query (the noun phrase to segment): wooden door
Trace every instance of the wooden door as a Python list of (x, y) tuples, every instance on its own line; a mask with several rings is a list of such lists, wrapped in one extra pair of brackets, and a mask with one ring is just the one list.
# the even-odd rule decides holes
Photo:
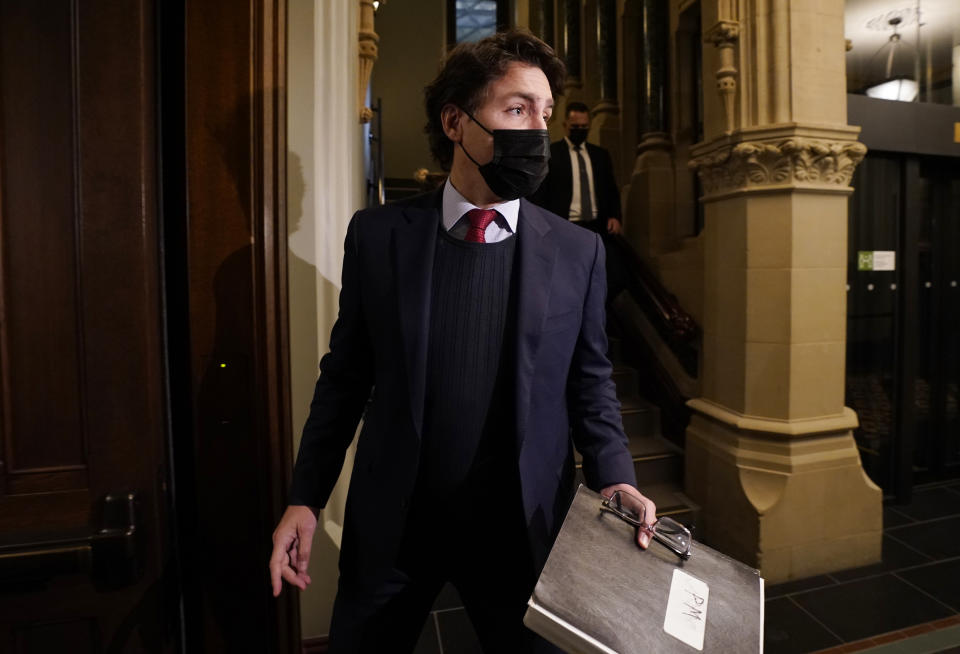
[(159, 652), (175, 650), (176, 606), (166, 529), (167, 499), (165, 381), (156, 178), (154, 37), (155, 9), (151, 0), (2, 0), (0, 8), (0, 354), (0, 652)]

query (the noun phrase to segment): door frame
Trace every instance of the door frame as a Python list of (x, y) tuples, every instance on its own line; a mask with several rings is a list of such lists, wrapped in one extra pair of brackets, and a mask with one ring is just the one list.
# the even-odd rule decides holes
[[(259, 503), (250, 507), (250, 520), (256, 521), (257, 543), (236, 542), (237, 558), (263, 578), (262, 593), (242, 600), (260, 617), (269, 651), (291, 653), (300, 651), (299, 596), (288, 592), (275, 599), (270, 596), (267, 569), (271, 532), (285, 509), (292, 466), (288, 324), (286, 190), (286, 0), (212, 0), (199, 4), (179, 1), (158, 3), (158, 74), (161, 204), (170, 426), (169, 438), (180, 585), (181, 649), (186, 652), (203, 651), (204, 638), (216, 628), (197, 573), (203, 567), (204, 545), (195, 539), (204, 489), (198, 481), (219, 474), (217, 468), (197, 453), (198, 443), (210, 438), (209, 426), (200, 419), (204, 377), (217, 310), (211, 293), (217, 272), (225, 265), (224, 243), (237, 240), (251, 244), (249, 264), (236, 279), (244, 319), (251, 327), (252, 351), (246, 353), (250, 369), (254, 446), (261, 462), (254, 479), (222, 479), (223, 484), (255, 485)], [(244, 223), (226, 224), (217, 217), (230, 214), (247, 217)]]

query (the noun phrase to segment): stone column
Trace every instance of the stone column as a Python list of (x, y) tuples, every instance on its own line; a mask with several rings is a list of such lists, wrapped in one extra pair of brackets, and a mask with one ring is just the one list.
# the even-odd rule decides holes
[(598, 71), (600, 100), (591, 110), (591, 129), (590, 140), (605, 148), (610, 152), (614, 165), (614, 172), (619, 179), (622, 175), (621, 159), (625, 155), (620, 120), (620, 108), (618, 103), (617, 38), (617, 0), (597, 0), (596, 9), (597, 36), (596, 49)]
[(618, 95), (616, 20), (616, 0), (597, 0), (597, 60), (599, 64), (600, 101), (594, 111), (598, 113), (617, 113), (618, 109), (617, 99)]
[(642, 0), (641, 5), (642, 49), (637, 68), (639, 93), (638, 132), (642, 138), (660, 134), (659, 138), (667, 138), (667, 73), (669, 34), (669, 14), (667, 2), (663, 0)]
[(556, 46), (554, 34), (554, 4), (555, 0), (530, 0), (529, 9), (529, 20), (531, 31), (542, 40), (552, 47)]
[(567, 71), (567, 77), (565, 89), (565, 95), (569, 96), (572, 89), (578, 90), (582, 87), (581, 68), (581, 0), (564, 0), (563, 33), (563, 56)]
[(667, 80), (670, 25), (668, 0), (640, 0), (640, 56), (637, 62), (638, 104), (637, 120), (639, 139), (636, 162), (626, 197), (627, 212), (625, 226), (627, 238), (644, 258), (653, 262), (659, 254), (676, 247), (676, 239), (672, 234), (674, 203), (674, 179), (671, 137), (669, 133), (667, 100), (668, 96)]
[(867, 150), (857, 140), (858, 128), (847, 126), (842, 4), (803, 0), (752, 3), (750, 13), (737, 15), (730, 0), (711, 0), (702, 6), (705, 43), (703, 69), (705, 94), (705, 141), (694, 148), (690, 166), (698, 171), (704, 190), (704, 281), (702, 396), (688, 403), (693, 412), (686, 439), (686, 490), (703, 508), (700, 536), (719, 550), (759, 567), (770, 584), (878, 562), (881, 554), (881, 492), (864, 474), (852, 433), (858, 422), (854, 412), (844, 406), (847, 210), (850, 177)]
[(562, 95), (556, 98), (552, 118), (548, 125), (551, 141), (561, 140), (565, 134), (562, 125), (565, 116), (567, 104), (574, 101), (581, 101), (583, 96), (581, 72), (582, 68), (581, 45), (581, 0), (545, 0), (557, 3), (551, 7), (559, 13), (557, 20), (557, 43), (553, 46), (565, 63), (567, 75)]

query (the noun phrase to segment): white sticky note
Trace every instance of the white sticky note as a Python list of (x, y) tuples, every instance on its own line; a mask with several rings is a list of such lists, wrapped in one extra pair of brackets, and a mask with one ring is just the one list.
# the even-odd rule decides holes
[(891, 271), (895, 270), (895, 251), (873, 251), (873, 271)]
[(672, 578), (664, 623), (664, 631), (701, 652), (703, 648), (709, 590), (706, 583), (675, 568)]

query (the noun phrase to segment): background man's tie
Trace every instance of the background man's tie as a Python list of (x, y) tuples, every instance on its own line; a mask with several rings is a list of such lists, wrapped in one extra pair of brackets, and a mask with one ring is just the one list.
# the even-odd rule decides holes
[(581, 209), (580, 221), (589, 221), (593, 219), (593, 212), (589, 181), (585, 160), (581, 151), (581, 145), (573, 146), (577, 156), (579, 170)]
[(464, 240), (470, 242), (481, 243), (485, 243), (485, 231), (488, 225), (493, 222), (498, 212), (492, 209), (472, 209), (465, 214), (470, 222), (470, 226)]

